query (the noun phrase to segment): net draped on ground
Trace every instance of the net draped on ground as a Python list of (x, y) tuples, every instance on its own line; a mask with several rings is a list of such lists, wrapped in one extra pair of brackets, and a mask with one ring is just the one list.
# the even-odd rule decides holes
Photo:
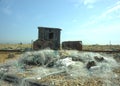
[[(44, 50), (27, 52), (21, 55), (19, 59), (9, 60), (5, 62), (7, 63), (1, 64), (0, 71), (1, 72), (10, 74), (14, 74), (19, 75), (23, 77), (24, 77), (23, 84), (24, 82), (24, 80), (29, 79), (40, 80), (45, 77), (52, 75), (63, 73), (64, 73), (68, 74), (66, 75), (74, 79), (77, 78), (82, 77), (91, 78), (89, 77), (94, 77), (103, 78), (106, 83), (110, 80), (108, 79), (119, 77), (116, 73), (113, 72), (114, 69), (118, 67), (119, 67), (119, 62), (118, 64), (114, 58), (107, 55), (103, 55), (98, 53), (87, 52), (83, 52), (72, 50), (52, 50), (46, 49)], [(94, 65), (88, 65), (89, 61), (94, 63)], [(102, 58), (102, 60), (98, 60), (101, 58)], [(88, 69), (87, 64), (89, 67)]]

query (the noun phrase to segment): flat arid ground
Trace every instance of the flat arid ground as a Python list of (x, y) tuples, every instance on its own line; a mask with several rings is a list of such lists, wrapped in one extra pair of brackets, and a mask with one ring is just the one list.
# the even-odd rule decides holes
[[(21, 52), (23, 53), (17, 52), (0, 52), (0, 62), (1, 66), (3, 64), (11, 65), (10, 69), (5, 73), (9, 73), (14, 72), (14, 74), (23, 78), (32, 79), (34, 79), (30, 77), (35, 77), (37, 82), (48, 84), (50, 86), (120, 86), (120, 68), (119, 64), (120, 60), (120, 54), (118, 53), (113, 53), (109, 54), (103, 53), (94, 53), (84, 52), (74, 51), (60, 50), (59, 52), (48, 50), (42, 50), (44, 51), (40, 51), (28, 53)], [(120, 45), (83, 45), (83, 50), (111, 50), (115, 51), (116, 50), (120, 50)], [(41, 55), (47, 57), (48, 55), (52, 57), (52, 58), (57, 57), (59, 57), (59, 60), (55, 60), (55, 64), (54, 67), (41, 67), (39, 63), (41, 59), (42, 58), (37, 58), (35, 57), (39, 55)], [(0, 44), (0, 49), (20, 49), (31, 48), (31, 44), (21, 44), (23, 45), (17, 44)], [(12, 68), (19, 67), (14, 65), (13, 66), (12, 62), (14, 63), (21, 58), (20, 60), (22, 60), (19, 62), (23, 63), (25, 68), (25, 70), (21, 72), (21, 68), (16, 69), (12, 70)], [(13, 84), (10, 85), (9, 83), (2, 81), (0, 81), (1, 85), (0, 86), (17, 86)], [(89, 61), (91, 61), (91, 60), (95, 62), (95, 66), (94, 64), (90, 69), (86, 68)], [(35, 61), (35, 63), (31, 61), (33, 63), (38, 65), (31, 66), (29, 62), (30, 62), (31, 59), (36, 59), (39, 61), (37, 64)], [(95, 57), (96, 56), (101, 58), (102, 57), (105, 59), (101, 60), (96, 60)], [(26, 64), (24, 64), (24, 61), (28, 61), (28, 63)], [(23, 64), (22, 67), (23, 69)], [(32, 57), (31, 55), (32, 53)], [(1, 72), (1, 68), (0, 70)]]
[[(83, 50), (114, 50), (112, 51), (116, 50), (120, 50), (120, 45), (83, 45)], [(33, 46), (30, 44), (0, 44), (0, 50), (4, 50), (9, 49), (7, 50), (12, 49), (16, 49), (14, 50), (21, 49), (22, 50), (23, 48), (23, 50), (27, 48), (31, 48)], [(8, 57), (8, 55), (12, 52), (0, 52), (0, 63), (6, 62), (5, 61)], [(19, 54), (17, 53), (12, 53), (16, 56), (14, 57), (18, 57)]]
[[(31, 44), (0, 44), (0, 50), (10, 50), (14, 49), (15, 50), (20, 50), (18, 49), (23, 50), (27, 48), (31, 48)], [(13, 54), (14, 56), (14, 58), (12, 59), (19, 57), (19, 56), (21, 53), (20, 54), (16, 52), (0, 52), (0, 63), (4, 63), (5, 61), (5, 60), (9, 59), (8, 56), (9, 58), (9, 54)]]

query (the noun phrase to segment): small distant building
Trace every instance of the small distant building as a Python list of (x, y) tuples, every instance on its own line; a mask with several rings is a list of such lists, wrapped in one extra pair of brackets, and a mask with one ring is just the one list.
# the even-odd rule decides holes
[(38, 27), (38, 38), (35, 42), (34, 40), (33, 47), (33, 49), (36, 50), (47, 48), (54, 49), (55, 50), (60, 49), (60, 41), (61, 29), (59, 28), (43, 27)]
[(66, 41), (62, 42), (62, 49), (69, 50), (77, 50), (81, 51), (82, 49), (82, 41)]

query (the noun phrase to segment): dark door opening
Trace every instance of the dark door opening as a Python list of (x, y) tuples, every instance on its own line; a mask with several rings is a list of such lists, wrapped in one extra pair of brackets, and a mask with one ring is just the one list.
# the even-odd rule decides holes
[(49, 33), (49, 39), (53, 39), (54, 38), (54, 34), (53, 33)]

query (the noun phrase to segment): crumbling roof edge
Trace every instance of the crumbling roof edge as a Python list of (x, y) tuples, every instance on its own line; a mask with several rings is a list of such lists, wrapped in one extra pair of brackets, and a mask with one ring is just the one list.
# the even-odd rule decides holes
[(39, 26), (38, 29), (52, 29), (63, 30), (59, 28), (49, 27), (43, 27)]
[(83, 42), (81, 41), (62, 41), (65, 42)]

